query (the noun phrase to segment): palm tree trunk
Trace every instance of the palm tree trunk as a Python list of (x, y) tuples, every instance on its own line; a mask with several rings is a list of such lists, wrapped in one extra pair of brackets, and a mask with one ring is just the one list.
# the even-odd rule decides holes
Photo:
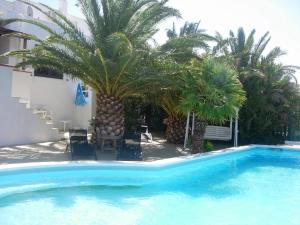
[(166, 134), (166, 138), (169, 143), (180, 144), (181, 144), (184, 142), (185, 132), (185, 124), (186, 122), (184, 118), (180, 118), (168, 117), (165, 122), (166, 126), (167, 124)]
[(122, 103), (120, 99), (116, 98), (115, 96), (111, 96), (104, 94), (97, 94), (96, 107), (96, 113), (94, 122), (93, 133), (93, 137), (92, 139), (95, 144), (96, 141), (96, 137), (101, 136), (118, 136), (123, 135), (124, 131), (124, 108)]
[(195, 119), (194, 129), (194, 133), (192, 137), (192, 153), (195, 154), (202, 152), (204, 143), (204, 140), (205, 130), (208, 123), (206, 121), (198, 120), (200, 119)]

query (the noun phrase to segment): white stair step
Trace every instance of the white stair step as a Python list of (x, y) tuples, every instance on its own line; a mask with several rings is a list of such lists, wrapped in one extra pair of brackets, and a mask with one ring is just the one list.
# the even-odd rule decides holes
[(26, 104), (26, 108), (30, 108), (30, 101), (27, 99), (20, 98), (19, 101), (19, 103), (24, 104)]
[(27, 105), (30, 101), (27, 99), (19, 98), (19, 102), (22, 103), (26, 103)]

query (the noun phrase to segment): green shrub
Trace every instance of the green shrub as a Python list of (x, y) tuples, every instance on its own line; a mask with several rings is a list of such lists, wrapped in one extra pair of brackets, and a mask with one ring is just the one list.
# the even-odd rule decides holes
[(204, 143), (204, 147), (203, 145), (204, 149), (204, 151), (207, 152), (214, 150), (214, 146), (212, 142), (206, 140)]

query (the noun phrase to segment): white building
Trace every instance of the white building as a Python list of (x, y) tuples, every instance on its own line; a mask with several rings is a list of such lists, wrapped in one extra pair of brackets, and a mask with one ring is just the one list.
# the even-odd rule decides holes
[[(32, 69), (25, 70), (13, 68), (17, 61), (14, 57), (0, 58), (0, 146), (5, 146), (58, 140), (61, 138), (60, 133), (64, 126), (76, 128), (83, 128), (87, 129), (92, 115), (92, 94), (90, 90), (87, 90), (87, 104), (84, 106), (75, 106), (76, 87), (80, 81), (71, 81), (66, 75), (53, 74), (48, 71), (35, 71)], [(8, 37), (2, 35), (14, 31), (38, 35), (41, 39), (47, 36), (46, 32), (32, 25), (24, 23), (14, 23), (0, 28), (0, 54), (16, 49), (31, 48), (36, 44), (30, 40), (24, 40), (20, 38)], [(0, 19), (17, 18), (33, 18), (41, 20), (51, 26), (55, 26), (47, 21), (47, 17), (31, 7), (20, 2), (4, 0), (0, 0)], [(87, 31), (84, 21), (73, 16), (67, 15), (73, 21), (85, 32)], [(60, 10), (66, 15), (67, 8), (65, 0), (60, 0)]]

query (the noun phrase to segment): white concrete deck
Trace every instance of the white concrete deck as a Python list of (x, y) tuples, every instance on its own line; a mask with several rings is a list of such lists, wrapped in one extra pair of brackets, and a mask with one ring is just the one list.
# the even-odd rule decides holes
[[(0, 148), (0, 164), (22, 163), (31, 162), (55, 162), (66, 161), (70, 160), (70, 152), (65, 152), (67, 141), (63, 140), (65, 141), (53, 142), (39, 143), (35, 144), (15, 146), (5, 147)], [(145, 142), (142, 142), (143, 156), (144, 161), (150, 161), (181, 156), (187, 155), (190, 153), (183, 150), (181, 146), (177, 146), (172, 144), (168, 144), (164, 139), (160, 138), (154, 138), (153, 142), (149, 143)], [(103, 152), (97, 151), (98, 160), (116, 160), (116, 153), (111, 151), (107, 151)]]
[(20, 163), (31, 162), (36, 162), (59, 161), (64, 161), (69, 160), (69, 153), (65, 153), (66, 141), (60, 141), (58, 142), (51, 142), (41, 143), (26, 145), (15, 146), (5, 147), (0, 148), (0, 164)]
[[(0, 165), (16, 163), (41, 162), (59, 162), (66, 161), (70, 160), (70, 153), (65, 151), (67, 143), (65, 139), (64, 141), (54, 142), (39, 143), (35, 144), (15, 146), (5, 147), (0, 148)], [(183, 156), (190, 155), (190, 153), (182, 148), (182, 146), (176, 146), (176, 145), (167, 143), (166, 140), (160, 137), (154, 137), (152, 142), (148, 143), (146, 142), (142, 142), (143, 156), (143, 161), (152, 161)], [(111, 151), (107, 151), (103, 152), (97, 151), (98, 160), (103, 161), (116, 160), (116, 153)], [(295, 149), (300, 149), (300, 145), (296, 144), (287, 144), (283, 146)], [(224, 144), (226, 145), (215, 145), (215, 150), (227, 148), (232, 146)]]
[[(66, 161), (70, 160), (70, 152), (65, 152), (67, 141), (63, 140), (64, 141), (40, 143), (25, 145), (5, 147), (0, 148), (0, 164), (24, 163), (31, 162), (57, 162)], [(167, 143), (166, 140), (158, 135), (155, 135), (152, 142), (142, 142), (143, 160), (146, 161), (152, 161), (170, 158), (189, 155), (190, 153), (181, 146), (176, 145)], [(103, 161), (116, 160), (116, 152), (111, 151), (107, 151), (103, 152), (97, 151), (97, 156), (99, 161)], [(223, 145), (216, 145), (214, 149), (223, 149), (231, 146), (228, 144)]]

